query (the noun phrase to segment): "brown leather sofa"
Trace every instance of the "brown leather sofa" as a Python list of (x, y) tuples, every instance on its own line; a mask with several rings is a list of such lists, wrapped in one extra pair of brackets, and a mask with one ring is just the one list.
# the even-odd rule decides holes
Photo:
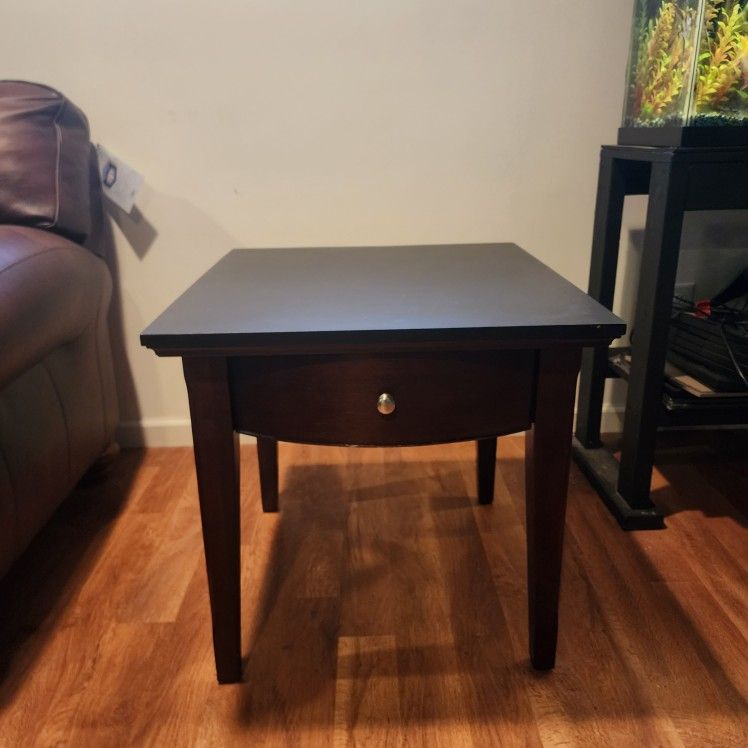
[(23, 82), (0, 81), (0, 576), (4, 574), (65, 497), (96, 460), (112, 447), (117, 419), (117, 404), (107, 321), (112, 288), (111, 276), (104, 262), (87, 246), (101, 221), (101, 193), (86, 118), (69, 100), (51, 88)]

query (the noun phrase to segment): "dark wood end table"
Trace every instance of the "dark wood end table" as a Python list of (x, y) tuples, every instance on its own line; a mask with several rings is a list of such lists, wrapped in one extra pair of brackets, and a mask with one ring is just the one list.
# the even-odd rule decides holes
[(189, 395), (218, 679), (222, 684), (242, 679), (240, 640), (239, 432), (257, 436), (263, 510), (278, 510), (277, 441), (367, 446), (410, 445), (476, 440), (479, 502), (488, 505), (493, 497), (497, 436), (526, 430), (526, 484), (530, 657), (535, 668), (550, 669), (555, 664), (560, 576), (575, 390), (582, 347), (606, 345), (626, 330), (620, 319), (514, 244), (481, 244), (398, 247), (236, 250), (225, 256), (142, 333), (141, 342), (161, 356), (181, 356)]

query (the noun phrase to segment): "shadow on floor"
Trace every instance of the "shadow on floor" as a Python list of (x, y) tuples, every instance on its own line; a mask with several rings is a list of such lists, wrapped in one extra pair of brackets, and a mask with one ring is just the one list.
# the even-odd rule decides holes
[[(690, 617), (642, 547), (641, 538), (618, 529), (577, 469), (573, 467), (558, 663), (553, 674), (535, 673), (528, 664), (527, 643), (522, 459), (501, 454), (497, 500), (492, 507), (474, 507), (473, 465), (467, 461), (291, 465), (282, 483), (281, 512), (254, 620), (237, 715), (240, 722), (272, 732), (355, 721), (356, 714), (340, 715), (341, 697), (369, 723), (403, 725), (447, 721), (473, 723), (535, 723), (538, 698), (573, 720), (626, 717), (653, 717), (673, 711), (686, 721), (748, 714), (748, 706), (734, 675), (726, 671), (715, 642)], [(672, 512), (683, 511), (678, 492), (670, 493)], [(664, 636), (672, 639), (663, 650), (655, 649)]]
[[(59, 617), (86, 581), (85, 570), (93, 567), (91, 559), (97, 556), (127, 501), (133, 479), (143, 458), (142, 450), (122, 451), (114, 466), (98, 474), (90, 474), (83, 479), (0, 582), (0, 710), (9, 703), (24, 674), (32, 669), (38, 658), (42, 657), (47, 639), (54, 634)], [(21, 668), (14, 660), (19, 657), (23, 660)]]
[[(665, 479), (665, 486), (657, 487), (655, 478), (651, 499), (666, 517), (682, 512), (697, 511), (708, 517), (728, 517), (742, 527), (748, 528), (748, 429), (726, 429), (661, 432), (658, 437), (654, 469)], [(615, 451), (620, 448), (620, 437), (605, 439), (607, 446)]]

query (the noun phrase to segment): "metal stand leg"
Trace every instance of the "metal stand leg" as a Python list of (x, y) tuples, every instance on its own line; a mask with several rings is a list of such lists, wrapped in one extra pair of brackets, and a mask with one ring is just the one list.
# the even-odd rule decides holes
[(677, 267), (688, 181), (686, 167), (672, 162), (653, 163), (650, 196), (633, 334), (631, 364), (618, 484), (618, 492), (631, 507), (645, 509), (653, 506), (649, 496), (658, 422), (661, 408), (663, 374), (666, 357), (671, 310)]
[[(603, 153), (601, 157), (593, 236), (592, 256), (589, 280), (589, 294), (606, 307), (612, 309), (615, 284), (626, 183), (622, 165), (609, 154)], [(575, 431), (577, 438), (585, 448), (600, 447), (600, 425), (607, 366), (608, 348), (603, 348), (586, 349), (583, 353), (579, 392), (578, 409)]]

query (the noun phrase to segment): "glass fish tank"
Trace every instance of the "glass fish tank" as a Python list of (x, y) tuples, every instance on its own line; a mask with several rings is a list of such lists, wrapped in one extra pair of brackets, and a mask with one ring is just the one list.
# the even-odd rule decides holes
[(634, 13), (623, 124), (619, 132), (619, 144), (657, 146), (748, 146), (748, 0), (634, 0)]

